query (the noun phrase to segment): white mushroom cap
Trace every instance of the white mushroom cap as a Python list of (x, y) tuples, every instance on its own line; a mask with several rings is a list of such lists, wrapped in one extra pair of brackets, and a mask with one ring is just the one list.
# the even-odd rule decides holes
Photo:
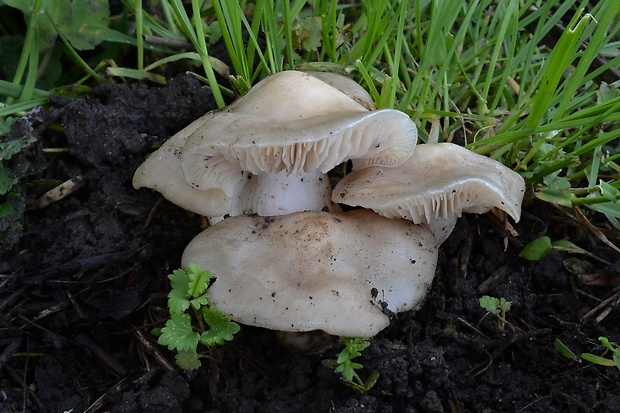
[(276, 217), (242, 216), (228, 218), (198, 235), (187, 247), (182, 257), (182, 266), (194, 262), (212, 271), (217, 278), (209, 289), (211, 303), (236, 321), (245, 324), (277, 330), (299, 332), (321, 330), (330, 334), (354, 337), (372, 337), (389, 324), (389, 318), (382, 310), (382, 301), (392, 313), (413, 309), (421, 303), (432, 283), (438, 254), (434, 237), (426, 226), (420, 226), (404, 220), (390, 220), (367, 210), (359, 210), (348, 213), (302, 212)]
[(397, 165), (411, 156), (417, 140), (417, 128), (406, 114), (394, 110), (368, 111), (367, 107), (374, 107), (370, 96), (355, 82), (340, 75), (330, 74), (313, 76), (302, 72), (288, 71), (270, 76), (259, 83), (240, 99), (225, 109), (208, 113), (175, 135), (139, 167), (134, 176), (134, 186), (154, 188), (177, 205), (205, 216), (214, 217), (226, 214), (257, 213), (261, 215), (276, 215), (305, 210), (340, 211), (331, 201), (331, 186), (325, 173), (345, 160), (354, 159), (355, 165)]
[[(413, 152), (417, 139), (417, 128), (406, 114), (393, 110), (368, 111), (358, 100), (371, 104), (369, 97), (351, 98), (345, 92), (358, 93), (343, 82), (345, 93), (312, 75), (295, 71), (285, 71), (265, 78), (237, 101), (223, 110), (210, 113), (201, 118), (202, 126), (192, 131), (182, 149), (181, 167), (189, 183), (197, 189), (207, 189), (221, 186), (222, 177), (237, 177), (244, 171), (254, 175), (283, 173), (289, 175), (311, 174), (316, 171), (327, 172), (343, 161), (353, 159), (363, 165), (395, 165), (405, 161)], [(254, 210), (253, 205), (245, 205), (237, 209)], [(226, 192), (229, 197), (238, 199), (238, 193)]]
[[(226, 214), (231, 209), (231, 201), (225, 190), (221, 189), (224, 185), (206, 190), (199, 190), (191, 186), (183, 174), (180, 163), (180, 151), (190, 133), (200, 126), (201, 122), (196, 121), (168, 140), (156, 151), (140, 165), (134, 174), (133, 185), (135, 189), (145, 187), (153, 189), (159, 192), (168, 200), (189, 211), (205, 216), (217, 216)], [(232, 192), (234, 188), (245, 180), (245, 176), (239, 174), (228, 182), (228, 191)]]
[(311, 72), (306, 72), (306, 73), (321, 80), (327, 84), (339, 90), (355, 101), (357, 102), (369, 110), (376, 110), (376, 107), (369, 93), (361, 86), (352, 79), (343, 75), (327, 72)]
[(391, 218), (397, 217), (411, 220), (415, 223), (424, 223), (429, 225), (434, 231), (439, 243), (443, 242), (452, 230), (457, 217), (461, 216), (462, 212), (481, 213), (489, 211), (494, 206), (508, 213), (515, 221), (519, 221), (525, 188), (524, 180), (520, 175), (496, 161), (451, 143), (419, 144), (414, 153), (408, 161), (394, 168), (372, 167), (354, 171), (341, 180), (334, 189), (332, 199), (336, 202), (369, 208), (384, 216)]

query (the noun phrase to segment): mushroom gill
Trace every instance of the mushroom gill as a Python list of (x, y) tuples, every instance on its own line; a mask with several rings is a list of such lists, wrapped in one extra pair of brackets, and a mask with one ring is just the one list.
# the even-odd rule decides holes
[(381, 215), (392, 218), (397, 217), (411, 220), (415, 223), (425, 223), (435, 230), (435, 234), (440, 244), (449, 235), (458, 217), (464, 212), (475, 213), (484, 213), (495, 207), (504, 211), (517, 221), (520, 217), (521, 205), (525, 189), (524, 180), (520, 175), (496, 161), (451, 143), (418, 145), (412, 156), (405, 162), (393, 168), (376, 166), (355, 170), (340, 181), (333, 190), (332, 201), (372, 209)]

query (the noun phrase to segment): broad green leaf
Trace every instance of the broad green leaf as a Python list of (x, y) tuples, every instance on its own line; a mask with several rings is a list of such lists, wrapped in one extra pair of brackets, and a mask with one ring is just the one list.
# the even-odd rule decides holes
[(545, 256), (549, 254), (553, 248), (550, 238), (547, 236), (543, 236), (532, 241), (525, 246), (519, 255), (519, 257), (523, 258), (530, 261), (538, 261), (542, 260)]
[(612, 359), (605, 358), (588, 353), (582, 353), (581, 358), (585, 360), (599, 365), (606, 366), (616, 366), (620, 370), (620, 348), (614, 348), (609, 341), (607, 337), (602, 336), (598, 338), (606, 349), (612, 352)]
[(181, 351), (178, 351), (175, 357), (175, 361), (178, 366), (185, 370), (195, 370), (201, 367), (201, 363), (195, 350), (185, 350)]
[(231, 321), (230, 317), (225, 316), (221, 311), (213, 307), (207, 308), (203, 308), (202, 313), (205, 321), (209, 326), (209, 330), (203, 333), (200, 338), (201, 343), (207, 346), (211, 347), (215, 345), (222, 345), (225, 341), (229, 341), (233, 340), (233, 335), (240, 331), (240, 326), (236, 323)]
[(613, 357), (612, 357), (616, 366), (620, 369), (620, 351), (616, 351), (613, 353)]
[(48, 10), (49, 16), (54, 22), (59, 30), (76, 50), (91, 50), (101, 42), (102, 38), (98, 36), (97, 31), (89, 31), (89, 25), (100, 26), (108, 26), (110, 15), (108, 0), (65, 0), (63, 1), (52, 1), (48, 3)]
[[(108, 27), (110, 17), (109, 4), (108, 0), (55, 0), (44, 3), (44, 17), (37, 20), (37, 28), (41, 40), (40, 45), (41, 51), (50, 48), (56, 40), (55, 25), (71, 44), (75, 48), (79, 50), (91, 50), (103, 40), (96, 31), (90, 30), (90, 25)], [(17, 0), (5, 0), (5, 4), (21, 10), (28, 22), (33, 1)], [(53, 20), (53, 26), (48, 19)]]
[(616, 202), (605, 202), (587, 205), (591, 209), (604, 214), (609, 215), (616, 217), (620, 217), (620, 204), (617, 200)]
[(170, 314), (173, 316), (176, 314), (181, 314), (188, 309), (191, 303), (186, 297), (186, 293), (184, 290), (176, 289), (172, 289), (168, 295), (168, 306)]
[(599, 104), (607, 102), (620, 96), (620, 92), (618, 88), (605, 82), (602, 82), (597, 92), (597, 100)]
[[(106, 25), (93, 23), (83, 23), (80, 28), (80, 32), (85, 35), (87, 34), (101, 41), (106, 41), (125, 44), (136, 45), (136, 39), (116, 30), (110, 28)], [(149, 45), (145, 45), (146, 48), (153, 48)]]
[(161, 330), (161, 335), (158, 340), (158, 344), (167, 346), (169, 350), (195, 350), (200, 339), (200, 333), (193, 331), (191, 323), (191, 317), (186, 314), (178, 314), (172, 316)]
[(9, 116), (2, 120), (0, 120), (0, 135), (5, 135), (9, 133), (16, 121), (17, 120), (13, 117)]
[(12, 175), (9, 169), (5, 168), (0, 165), (0, 195), (4, 195), (11, 189), (13, 185), (17, 183), (17, 179)]
[(317, 16), (309, 17), (297, 21), (293, 28), (295, 37), (293, 39), (294, 47), (297, 49), (302, 49), (309, 52), (313, 51), (316, 52), (321, 45), (322, 39), (322, 28), (321, 17)]
[(172, 274), (168, 275), (172, 289), (182, 291), (185, 297), (189, 299), (189, 295), (187, 292), (188, 285), (190, 281), (189, 274), (185, 271), (181, 269), (177, 269), (179, 270), (174, 270)]
[(490, 313), (496, 315), (500, 313), (500, 309), (499, 308), (500, 304), (500, 300), (495, 297), (491, 297), (491, 296), (486, 295), (480, 298), (479, 299), (479, 303), (480, 307), (481, 307)]
[(620, 352), (620, 348), (618, 349), (616, 349), (612, 346), (607, 337), (602, 336), (598, 338), (604, 347), (613, 352)]

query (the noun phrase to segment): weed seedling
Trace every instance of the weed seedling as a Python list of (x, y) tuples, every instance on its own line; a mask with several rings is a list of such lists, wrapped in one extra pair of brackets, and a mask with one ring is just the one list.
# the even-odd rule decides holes
[(340, 373), (342, 381), (348, 386), (361, 393), (365, 393), (373, 387), (377, 380), (380, 372), (376, 369), (364, 382), (355, 371), (363, 368), (362, 364), (352, 361), (357, 357), (361, 356), (361, 352), (371, 344), (367, 339), (361, 338), (352, 338), (340, 337), (340, 340), (345, 344), (345, 348), (338, 354), (337, 359), (322, 360), (322, 364), (327, 367), (333, 369), (335, 373)]
[(613, 347), (609, 341), (606, 337), (598, 337), (599, 340), (605, 348), (612, 352), (612, 359), (602, 357), (589, 353), (585, 353), (581, 354), (581, 358), (589, 362), (600, 365), (604, 366), (608, 366), (612, 367), (615, 366), (620, 369), (620, 347)]
[(209, 348), (231, 341), (233, 337), (240, 329), (239, 325), (233, 322), (218, 309), (208, 304), (209, 294), (207, 290), (213, 274), (209, 271), (202, 270), (200, 266), (194, 263), (189, 263), (186, 270), (178, 269), (168, 276), (172, 289), (168, 295), (168, 306), (170, 317), (160, 332), (158, 343), (167, 346), (169, 350), (176, 350), (175, 362), (184, 370), (194, 370), (201, 366), (197, 345), (201, 344)]
[(615, 366), (620, 370), (620, 348), (612, 346), (607, 337), (600, 337), (598, 338), (602, 345), (612, 353), (612, 357), (611, 359), (595, 355), (591, 353), (582, 353), (580, 357), (577, 357), (560, 339), (556, 339), (554, 343), (555, 348), (561, 355), (574, 361), (579, 361), (584, 360), (594, 364), (611, 367)]
[(499, 299), (497, 298), (485, 295), (479, 299), (479, 303), (482, 308), (488, 311), (488, 313), (492, 314), (498, 317), (498, 327), (501, 332), (504, 328), (507, 322), (506, 319), (506, 313), (510, 310), (511, 306), (511, 302), (504, 299), (503, 297)]

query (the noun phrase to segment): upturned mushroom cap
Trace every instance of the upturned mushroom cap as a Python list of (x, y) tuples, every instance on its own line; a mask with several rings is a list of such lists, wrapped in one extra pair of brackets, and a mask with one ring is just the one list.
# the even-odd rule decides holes
[(211, 303), (239, 323), (283, 331), (301, 332), (319, 330), (335, 335), (354, 337), (372, 337), (389, 324), (389, 319), (382, 309), (381, 302), (392, 312), (406, 311), (419, 305), (430, 287), (434, 274), (437, 258), (437, 250), (432, 233), (424, 226), (415, 225), (408, 221), (387, 219), (367, 210), (359, 210), (348, 213), (302, 212), (276, 217), (242, 216), (228, 218), (198, 235), (187, 247), (182, 257), (182, 266), (194, 262), (213, 271), (216, 279), (209, 289)]
[[(263, 173), (306, 173), (318, 170), (325, 173), (347, 159), (357, 159), (365, 165), (396, 165), (407, 159), (414, 150), (417, 139), (417, 129), (407, 114), (394, 110), (371, 111), (338, 89), (311, 75), (295, 71), (285, 71), (267, 77), (234, 103), (223, 110), (209, 113), (203, 117), (203, 126), (190, 134), (182, 150), (181, 166), (190, 184), (198, 189), (206, 189), (215, 186), (212, 177), (228, 173), (223, 170), (229, 168), (237, 171), (247, 171), (255, 175)], [(222, 159), (226, 162), (219, 161), (215, 167), (210, 164), (217, 159)]]
[(334, 189), (332, 198), (334, 202), (369, 208), (384, 216), (391, 218), (397, 217), (411, 220), (415, 223), (424, 223), (430, 225), (440, 244), (448, 236), (461, 212), (484, 213), (495, 207), (505, 211), (516, 221), (520, 220), (521, 205), (525, 189), (524, 180), (520, 175), (498, 162), (451, 143), (419, 144), (414, 153), (408, 161), (394, 168), (372, 167), (353, 171), (338, 183)]

